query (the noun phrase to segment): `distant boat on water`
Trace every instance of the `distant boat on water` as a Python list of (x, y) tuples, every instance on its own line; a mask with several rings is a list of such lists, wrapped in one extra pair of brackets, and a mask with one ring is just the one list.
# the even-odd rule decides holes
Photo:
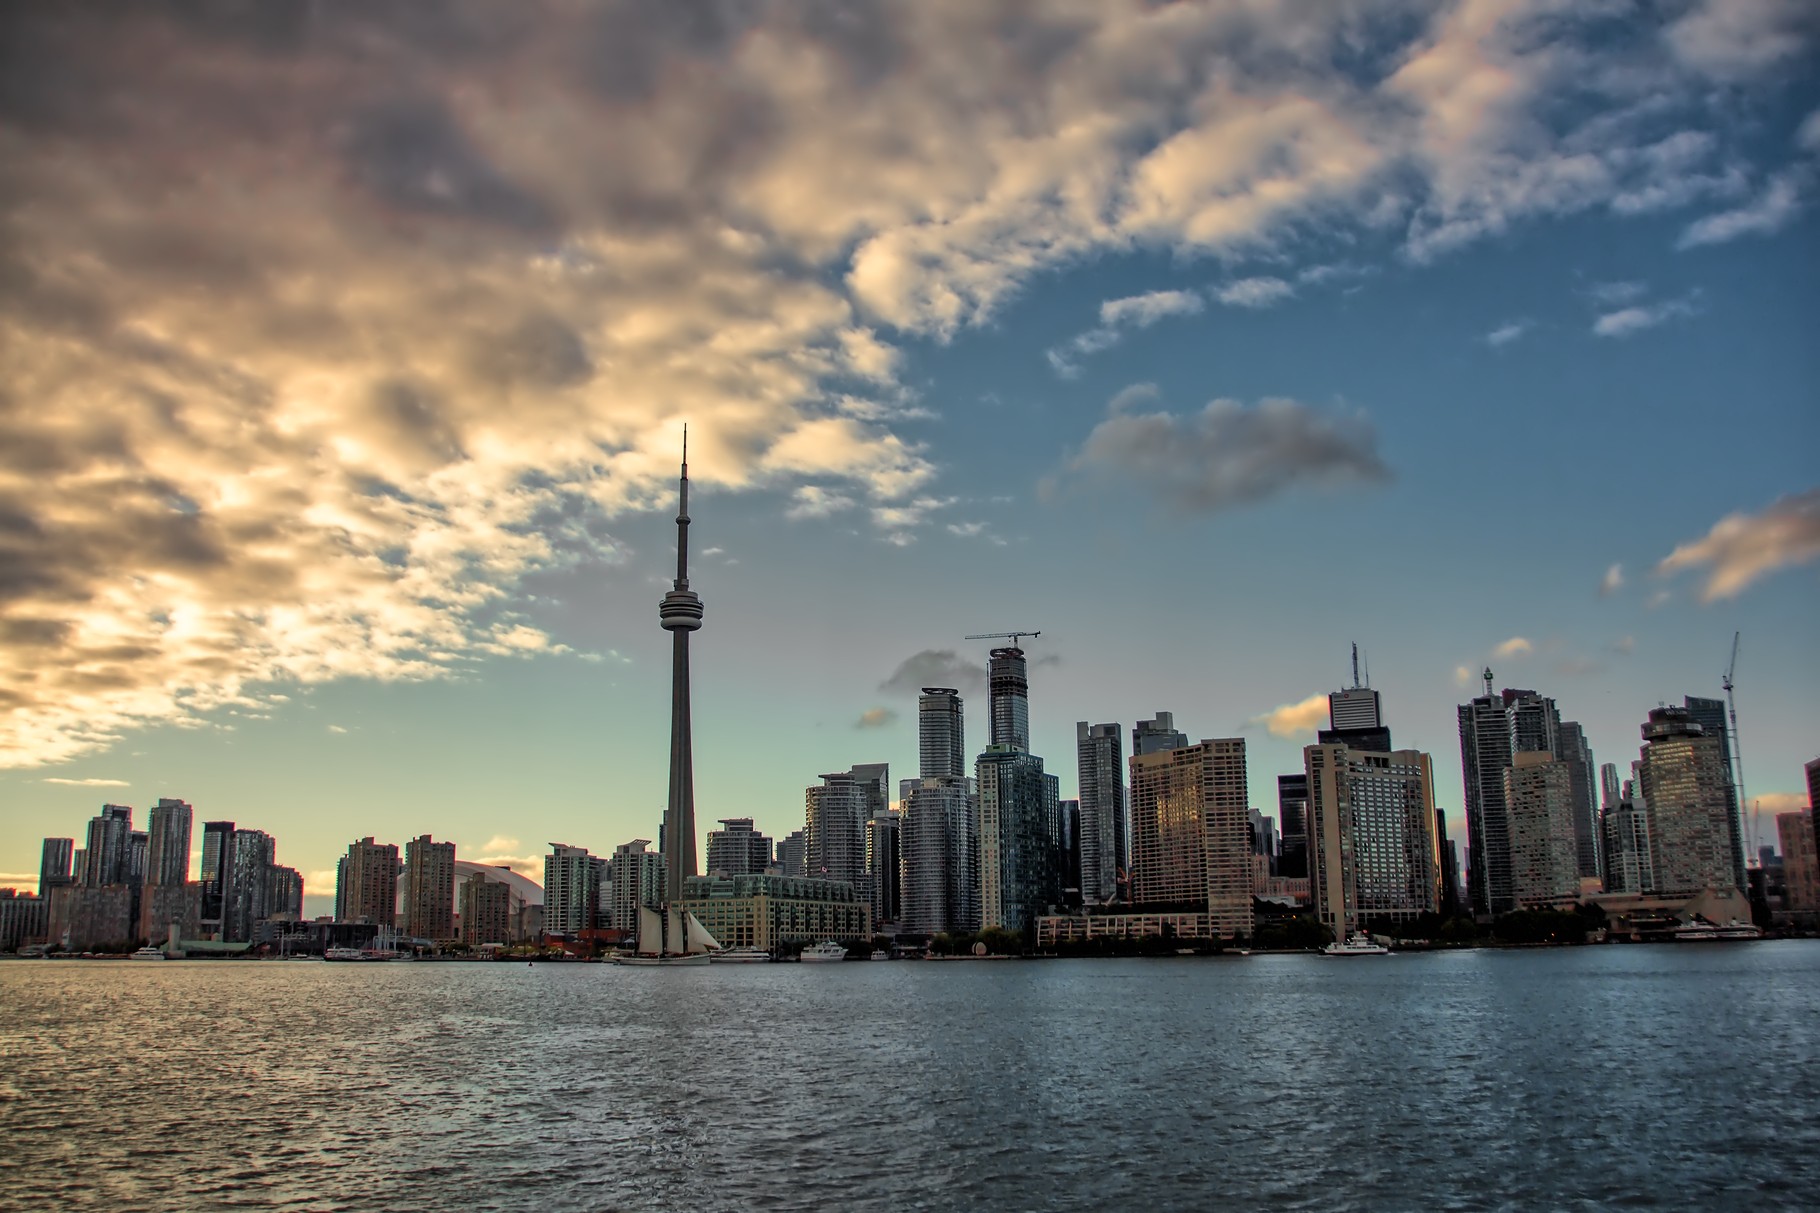
[(140, 948), (131, 955), (131, 959), (137, 961), (163, 961), (167, 959), (165, 953), (160, 949), (149, 944)]
[(770, 963), (773, 958), (769, 952), (753, 947), (739, 947), (709, 953), (709, 961), (718, 964), (739, 964)]
[(825, 941), (804, 950), (801, 955), (801, 960), (806, 963), (820, 963), (845, 961), (847, 957), (847, 950), (844, 945), (834, 941)]
[(1389, 954), (1389, 948), (1374, 942), (1366, 935), (1355, 935), (1343, 943), (1338, 942), (1327, 945), (1323, 950), (1324, 954), (1330, 956), (1372, 956)]
[(691, 967), (710, 964), (711, 953), (720, 950), (720, 945), (692, 913), (675, 906), (668, 905), (661, 907), (640, 906), (638, 944), (635, 953), (614, 956), (614, 964), (644, 967)]

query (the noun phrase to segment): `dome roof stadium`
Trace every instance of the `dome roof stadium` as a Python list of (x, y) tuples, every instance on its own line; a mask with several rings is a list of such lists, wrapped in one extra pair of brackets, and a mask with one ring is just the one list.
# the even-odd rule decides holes
[(471, 861), (456, 859), (455, 864), (455, 878), (458, 885), (473, 873), (481, 873), (490, 881), (506, 884), (511, 890), (514, 899), (525, 904), (543, 905), (544, 896), (542, 887), (531, 879), (508, 868)]

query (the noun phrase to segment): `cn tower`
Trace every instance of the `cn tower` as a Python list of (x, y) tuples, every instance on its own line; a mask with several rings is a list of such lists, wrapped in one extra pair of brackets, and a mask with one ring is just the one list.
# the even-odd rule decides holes
[(689, 586), (687, 567), (689, 518), (686, 434), (685, 424), (680, 482), (676, 576), (673, 589), (660, 602), (660, 625), (673, 635), (673, 674), (669, 792), (662, 849), (665, 857), (665, 901), (673, 904), (683, 897), (683, 878), (697, 875), (696, 842), (693, 790), (689, 647), (689, 634), (702, 626), (703, 604)]

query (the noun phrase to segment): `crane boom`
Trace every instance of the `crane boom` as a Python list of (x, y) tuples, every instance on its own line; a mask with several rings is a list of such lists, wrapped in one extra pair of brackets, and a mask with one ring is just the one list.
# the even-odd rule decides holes
[[(1743, 764), (1734, 693), (1734, 676), (1742, 632), (1735, 632), (1730, 658), (1721, 684), (1726, 696), (1729, 722), (1731, 757), (1735, 771), (1734, 781), (1737, 799), (1738, 827), (1741, 831), (1746, 823), (1745, 810), (1746, 803)], [(1751, 862), (1758, 844), (1758, 821), (1750, 820), (1750, 838), (1746, 859), (1747, 863)]]
[(964, 639), (973, 640), (1009, 639), (1015, 647), (1021, 638), (1028, 636), (1034, 638), (1041, 635), (1040, 630), (1019, 630), (995, 633), (966, 635)]

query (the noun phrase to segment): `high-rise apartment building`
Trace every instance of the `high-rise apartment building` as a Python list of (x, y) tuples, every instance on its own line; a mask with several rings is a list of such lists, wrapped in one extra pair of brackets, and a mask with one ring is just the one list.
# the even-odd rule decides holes
[(1523, 750), (1513, 754), (1513, 765), (1503, 772), (1510, 825), (1511, 898), (1518, 908), (1558, 907), (1576, 900), (1579, 889), (1573, 767), (1547, 751)]
[(512, 938), (511, 889), (504, 883), (488, 879), (484, 873), (474, 871), (460, 884), (460, 940), (471, 946), (493, 943), (504, 944)]
[(895, 810), (876, 811), (867, 823), (866, 850), (872, 921), (876, 929), (881, 931), (898, 923), (901, 912), (901, 814)]
[[(1253, 926), (1248, 793), (1243, 739), (1205, 740), (1197, 744), (1146, 748), (1141, 736), (1134, 738), (1134, 753), (1129, 760), (1132, 837), (1131, 903), (1137, 910), (1206, 910), (1212, 934), (1224, 937), (1250, 933)], [(1152, 736), (1174, 730), (1167, 714), (1159, 713), (1156, 721), (1139, 723)]]
[(804, 831), (796, 829), (777, 841), (776, 848), (776, 865), (784, 877), (804, 878), (807, 872), (806, 857), (806, 844)]
[(1080, 813), (1080, 890), (1084, 905), (1105, 905), (1124, 900), (1123, 887), (1130, 867), (1129, 818), (1126, 799), (1121, 725), (1114, 723), (1090, 724), (1077, 721), (1077, 767)]
[(1721, 737), (1710, 736), (1686, 708), (1667, 707), (1651, 710), (1641, 730), (1645, 743), (1640, 752), (1639, 785), (1647, 806), (1655, 891), (1668, 895), (1694, 895), (1706, 889), (1736, 889), (1741, 845)]
[(1277, 776), (1278, 816), (1280, 824), (1281, 840), (1278, 864), (1278, 875), (1283, 878), (1298, 879), (1307, 877), (1307, 813), (1309, 789), (1306, 771), (1300, 773)]
[(1061, 902), (1059, 851), (1059, 781), (1044, 772), (1042, 759), (1012, 744), (992, 744), (976, 760), (979, 818), (980, 923), (983, 929), (997, 927), (1020, 932)]
[(965, 747), (962, 702), (955, 688), (923, 688), (919, 700), (919, 775), (924, 778), (966, 778), (967, 751)]
[(1725, 702), (1719, 699), (1684, 696), (1683, 705), (1690, 719), (1700, 725), (1706, 736), (1717, 740), (1723, 770), (1731, 823), (1731, 836), (1734, 845), (1733, 862), (1733, 877), (1736, 888), (1748, 888), (1745, 866), (1745, 828), (1733, 764), (1733, 750)]
[(1174, 727), (1172, 712), (1158, 712), (1154, 719), (1137, 721), (1132, 730), (1132, 757), (1178, 748), (1188, 744), (1188, 736)]
[(990, 724), (989, 745), (1002, 745), (1027, 752), (1030, 746), (1027, 667), (1023, 650), (1015, 645), (991, 649), (989, 662)]
[(48, 933), (48, 917), (49, 899), (44, 896), (21, 895), (13, 888), (0, 888), (0, 952), (14, 952), (24, 945), (44, 942)]
[(1820, 911), (1820, 859), (1816, 853), (1816, 841), (1811, 810), (1799, 810), (1778, 814), (1776, 820), (1779, 841), (1783, 859), (1786, 907), (1791, 912), (1806, 914)]
[(706, 867), (708, 875), (730, 875), (763, 874), (773, 861), (771, 837), (756, 831), (752, 818), (721, 819), (722, 830), (708, 832), (707, 838)]
[(1600, 830), (1599, 826), (1598, 771), (1583, 727), (1576, 721), (1565, 721), (1560, 724), (1556, 757), (1568, 766), (1576, 853), (1576, 872), (1580, 879), (1597, 880), (1601, 873), (1598, 851)]
[(156, 886), (182, 885), (188, 881), (193, 813), (193, 807), (179, 799), (160, 798), (150, 811), (145, 883)]
[(1304, 758), (1308, 788), (1307, 851), (1312, 910), (1339, 941), (1362, 930), (1393, 929), (1441, 910), (1443, 885), (1433, 788), (1432, 762), (1427, 754), (1411, 750), (1380, 753), (1329, 743), (1305, 747)]
[(883, 764), (868, 764), (845, 772), (823, 774), (821, 785), (805, 788), (805, 862), (811, 878), (845, 881), (868, 899), (869, 869), (866, 860), (865, 830), (873, 813), (885, 807), (874, 771), (883, 771)]
[(206, 937), (225, 938), (223, 926), (227, 899), (232, 886), (234, 822), (230, 821), (204, 822), (204, 829), (200, 876), (201, 892), (200, 926)]
[[(544, 929), (554, 934), (570, 935), (595, 926), (599, 905), (602, 866), (586, 848), (552, 842), (544, 863)], [(654, 863), (661, 863), (660, 856), (646, 852), (650, 840), (639, 839), (620, 848), (636, 847), (637, 853), (648, 854)], [(634, 898), (628, 908), (628, 918), (635, 923), (638, 903)], [(629, 892), (636, 898), (636, 883), (630, 883)]]
[(397, 927), (398, 885), (401, 865), (397, 846), (393, 844), (378, 844), (371, 835), (350, 844), (338, 867), (335, 918), (340, 921), (365, 922), (388, 928)]
[(53, 888), (68, 886), (74, 883), (74, 840), (69, 838), (44, 838), (42, 845), (38, 896), (48, 899)]
[(453, 842), (437, 843), (427, 834), (408, 841), (406, 845), (403, 877), (405, 919), (403, 930), (409, 937), (433, 940), (454, 939), (454, 887), (456, 848)]
[(901, 902), (899, 928), (905, 934), (928, 935), (977, 931), (980, 927), (981, 900), (979, 882), (978, 805), (974, 779), (948, 776), (933, 776), (900, 782)]
[(226, 851), (224, 891), (222, 897), (221, 939), (233, 942), (253, 942), (256, 924), (278, 911), (275, 851), (275, 838), (260, 830), (234, 829)]
[(1081, 885), (1080, 803), (1078, 799), (1063, 799), (1058, 801), (1059, 859), (1059, 880), (1061, 888), (1061, 905), (1069, 907), (1082, 906)]
[(130, 884), (132, 819), (132, 809), (128, 806), (107, 804), (89, 823), (83, 870), (78, 873), (78, 883), (87, 888)]
[[(1639, 786), (1639, 764), (1633, 764), (1633, 779), (1624, 780), (1616, 797), (1608, 800), (1602, 814), (1601, 874), (1604, 891), (1608, 893), (1641, 893), (1654, 888), (1647, 808)], [(1615, 764), (1607, 764), (1607, 769), (1616, 774)]]
[[(634, 839), (616, 848), (606, 872), (606, 878), (611, 891), (611, 926), (623, 932), (634, 932), (637, 926), (639, 907), (657, 905), (663, 898), (663, 885), (666, 875), (660, 856), (647, 850), (648, 840)], [(550, 898), (546, 890), (546, 905)]]
[(1486, 671), (1487, 693), (1457, 708), (1468, 839), (1468, 895), (1474, 915), (1503, 914), (1515, 908), (1511, 890), (1509, 850), (1509, 823), (1503, 772), (1511, 765), (1512, 743), (1510, 720), (1503, 699), (1490, 693), (1490, 670)]

